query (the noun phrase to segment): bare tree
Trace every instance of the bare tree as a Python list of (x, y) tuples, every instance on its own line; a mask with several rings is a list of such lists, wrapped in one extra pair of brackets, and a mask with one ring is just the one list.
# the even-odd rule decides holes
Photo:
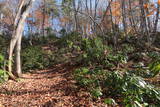
[[(28, 16), (30, 8), (31, 8), (32, 4), (35, 0), (22, 0), (20, 3), (18, 11), (16, 15), (15, 21), (14, 24), (14, 29), (10, 43), (9, 50), (9, 61), (8, 70), (10, 74), (12, 74), (12, 67), (13, 57), (13, 53), (16, 46), (16, 71), (13, 72), (15, 74), (19, 77), (20, 77), (22, 73), (21, 70), (21, 61), (20, 57), (21, 45), (21, 40), (24, 27), (26, 17)], [(13, 77), (13, 75), (10, 76)]]

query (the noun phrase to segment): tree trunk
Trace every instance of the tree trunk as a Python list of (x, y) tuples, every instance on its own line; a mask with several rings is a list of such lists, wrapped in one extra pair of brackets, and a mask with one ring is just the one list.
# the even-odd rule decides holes
[(45, 26), (46, 14), (46, 0), (43, 0), (43, 4), (44, 2), (43, 7), (43, 15), (42, 28), (42, 34), (44, 35), (42, 35), (44, 39), (45, 35)]
[[(15, 22), (14, 24), (16, 25), (13, 32), (11, 42), (10, 40), (9, 55), (9, 59), (8, 70), (11, 75), (12, 73), (12, 68), (13, 56), (13, 52), (15, 47), (15, 45), (17, 49), (16, 53), (17, 51), (16, 60), (17, 58), (16, 63), (17, 68), (15, 72), (17, 74), (21, 74), (21, 70), (20, 57), (20, 50), (21, 46), (18, 45), (21, 45), (21, 40), (24, 26), (26, 17), (28, 16), (29, 12), (30, 9), (33, 1), (36, 1), (34, 0), (27, 0), (29, 1), (23, 0), (20, 5), (18, 12), (16, 16)], [(29, 3), (26, 3), (27, 2)], [(17, 44), (17, 47), (16, 45)]]
[(75, 29), (74, 29), (77, 33), (78, 31), (78, 23), (77, 12), (75, 0), (72, 1), (74, 12), (74, 22), (75, 20), (74, 24), (76, 25), (74, 25)]
[(153, 32), (156, 33), (157, 31), (158, 22), (159, 18), (160, 6), (160, 4), (158, 4), (157, 8), (156, 17), (154, 25)]
[(132, 5), (131, 0), (129, 0), (129, 6), (130, 14), (129, 12), (130, 17), (129, 18), (131, 25), (131, 27), (135, 30), (133, 31), (137, 33), (137, 30), (134, 18), (132, 9)]
[[(19, 77), (23, 76), (22, 75), (22, 73), (21, 70), (22, 72), (21, 67), (21, 54), (20, 56), (21, 50), (21, 46), (22, 34), (18, 39), (16, 46), (16, 70), (15, 75)], [(23, 32), (23, 30), (22, 28), (20, 32)]]
[(157, 5), (157, 9), (155, 21), (153, 27), (153, 31), (154, 35), (153, 33), (153, 38), (152, 43), (154, 43), (157, 37), (157, 31), (159, 18), (160, 6), (159, 2), (158, 4), (157, 2), (158, 7)]
[(127, 34), (127, 29), (126, 16), (126, 9), (125, 4), (126, 6), (125, 0), (120, 1), (122, 2), (121, 6), (122, 10), (122, 19), (123, 25), (124, 29), (123, 27), (124, 31), (126, 37)]

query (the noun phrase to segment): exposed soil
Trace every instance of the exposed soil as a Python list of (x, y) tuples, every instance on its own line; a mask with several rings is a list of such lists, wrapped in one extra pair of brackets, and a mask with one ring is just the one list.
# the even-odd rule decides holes
[(71, 73), (76, 67), (66, 64), (62, 64), (64, 65), (57, 65), (53, 67), (53, 69), (44, 70), (36, 71), (32, 73), (28, 73), (23, 75), (23, 78), (18, 81), (20, 82), (9, 81), (0, 86), (0, 107), (3, 105), (5, 107), (106, 107), (99, 101), (95, 101), (97, 102), (92, 101), (90, 95), (82, 89), (79, 89), (76, 85), (75, 81), (73, 81), (71, 74)]

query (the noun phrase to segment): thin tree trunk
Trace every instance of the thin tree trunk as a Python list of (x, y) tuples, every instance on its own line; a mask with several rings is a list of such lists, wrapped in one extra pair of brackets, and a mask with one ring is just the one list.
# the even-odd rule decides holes
[(131, 0), (129, 0), (129, 5), (130, 15), (129, 20), (130, 18), (131, 25), (136, 33), (137, 33), (137, 31), (135, 21), (133, 16), (132, 7)]
[(145, 34), (146, 33), (148, 29), (147, 30), (147, 25), (146, 20), (144, 8), (144, 4), (143, 0), (141, 0), (139, 1), (141, 12), (141, 29), (143, 34)]
[[(92, 4), (93, 0), (90, 0), (90, 15), (93, 16), (92, 8)], [(96, 0), (94, 1), (96, 2)], [(94, 4), (96, 5), (96, 3)]]
[(127, 28), (126, 17), (126, 13), (125, 4), (125, 0), (122, 0), (122, 6), (121, 4), (122, 12), (122, 18), (124, 30), (125, 36), (127, 32)]
[[(97, 8), (98, 8), (99, 0), (95, 0), (94, 17), (91, 12), (91, 15), (93, 16), (94, 20), (96, 20), (96, 16), (97, 16)], [(94, 29), (95, 33), (98, 32), (96, 30), (98, 28), (96, 27), (96, 23), (93, 23), (93, 29)], [(92, 6), (92, 3), (91, 3)], [(91, 9), (92, 9), (92, 8)], [(91, 11), (92, 11), (92, 10)]]
[(45, 14), (46, 10), (46, 6), (45, 5), (46, 1), (44, 0), (44, 2), (43, 7), (44, 5), (43, 10), (43, 16), (42, 29), (43, 37), (45, 37), (45, 22), (46, 18)]
[(115, 34), (112, 39), (115, 49), (117, 46), (117, 33), (115, 29), (115, 25), (113, 21), (113, 18), (111, 5), (109, 5), (110, 9), (110, 16), (111, 18), (112, 28), (111, 32)]
[(156, 33), (157, 31), (158, 22), (159, 18), (160, 7), (159, 3), (158, 5), (156, 15), (156, 19), (155, 20), (153, 32)]
[(75, 31), (78, 32), (78, 25), (77, 12), (75, 0), (73, 0), (72, 3), (73, 3), (74, 15), (75, 27)]
[[(16, 70), (15, 75), (19, 77), (23, 76), (22, 75), (21, 64), (21, 56), (20, 58), (21, 54), (20, 55), (21, 51), (21, 46), (22, 34), (18, 39), (16, 46)], [(23, 32), (23, 28), (22, 31), (20, 32)]]
[(158, 5), (157, 9), (156, 18), (154, 23), (153, 34), (154, 32), (153, 36), (154, 34), (153, 39), (152, 43), (154, 43), (157, 37), (157, 29), (159, 18), (160, 6), (159, 2)]

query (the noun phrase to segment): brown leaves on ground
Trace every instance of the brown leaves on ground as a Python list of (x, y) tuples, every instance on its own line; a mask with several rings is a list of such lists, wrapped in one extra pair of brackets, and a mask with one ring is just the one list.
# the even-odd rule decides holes
[(24, 74), (23, 78), (19, 82), (9, 81), (0, 86), (0, 107), (3, 105), (3, 106), (10, 107), (103, 107), (101, 103), (99, 102), (93, 102), (91, 99), (90, 95), (81, 89), (78, 88), (73, 80), (71, 76), (71, 72), (76, 67), (66, 64), (62, 65), (58, 65), (53, 67), (53, 69), (46, 70), (36, 71), (32, 73)]

